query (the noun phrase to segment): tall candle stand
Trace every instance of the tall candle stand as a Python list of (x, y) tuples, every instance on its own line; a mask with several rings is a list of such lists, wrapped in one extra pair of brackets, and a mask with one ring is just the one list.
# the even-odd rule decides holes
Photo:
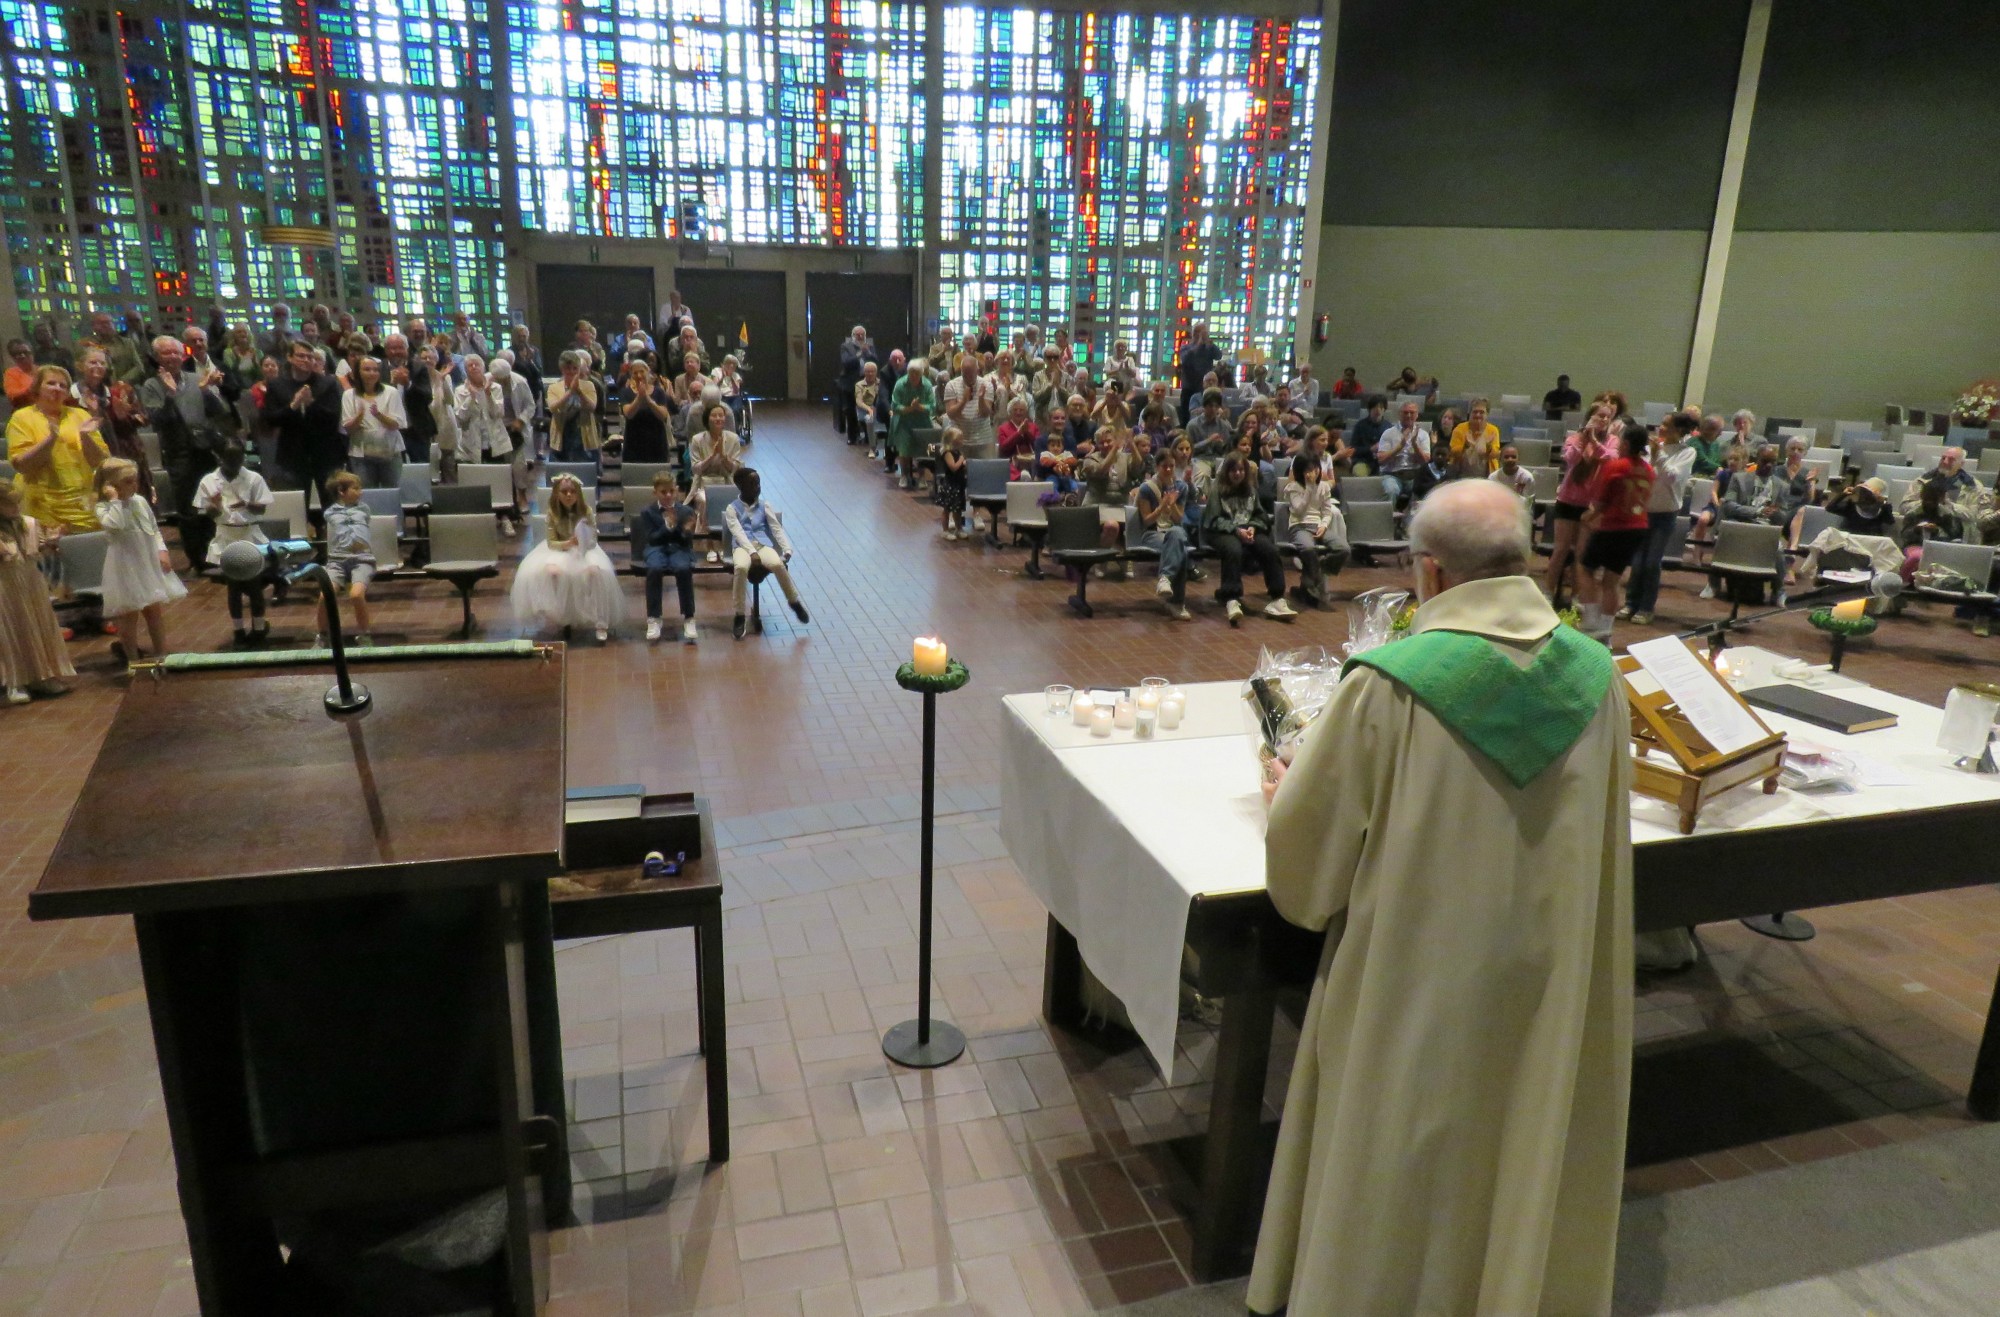
[(965, 1035), (949, 1022), (931, 1019), (933, 893), (933, 842), (935, 791), (935, 711), (937, 695), (961, 689), (970, 680), (967, 668), (954, 658), (940, 675), (920, 675), (911, 663), (902, 664), (895, 675), (900, 686), (923, 695), (922, 788), (922, 819), (920, 835), (920, 897), (918, 1017), (892, 1026), (883, 1037), (883, 1052), (892, 1060), (910, 1068), (932, 1068), (950, 1063), (964, 1053)]

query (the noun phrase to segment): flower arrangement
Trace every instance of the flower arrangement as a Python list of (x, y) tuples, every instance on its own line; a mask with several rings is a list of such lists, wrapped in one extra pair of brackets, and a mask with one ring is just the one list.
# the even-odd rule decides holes
[(1974, 383), (1953, 404), (1953, 416), (1956, 423), (1969, 426), (1988, 427), (2000, 420), (2000, 380), (1986, 379)]

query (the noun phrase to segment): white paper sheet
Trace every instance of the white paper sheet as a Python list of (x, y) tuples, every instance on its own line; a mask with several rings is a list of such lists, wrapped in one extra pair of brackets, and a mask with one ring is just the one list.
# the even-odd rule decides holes
[(1702, 661), (1677, 637), (1666, 637), (1630, 645), (1627, 650), (1658, 683), (1692, 725), (1718, 753), (1728, 754), (1765, 738), (1769, 732), (1731, 694), (1714, 670)]

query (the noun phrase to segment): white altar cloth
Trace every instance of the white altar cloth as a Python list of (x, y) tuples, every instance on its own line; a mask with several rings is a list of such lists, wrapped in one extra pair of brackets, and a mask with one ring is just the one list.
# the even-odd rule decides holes
[[(1065, 717), (1050, 718), (1041, 692), (1003, 697), (1002, 839), (1032, 891), (1073, 936), (1091, 973), (1124, 1003), (1132, 1024), (1163, 1074), (1171, 1076), (1179, 1011), (1180, 971), (1190, 903), (1195, 896), (1261, 890), (1264, 885), (1264, 808), (1258, 788), (1258, 766), (1241, 707), (1241, 681), (1186, 685), (1187, 715), (1180, 728), (1141, 742), (1127, 729), (1097, 739)], [(2000, 777), (1959, 772), (1935, 743), (1943, 711), (1822, 672), (1816, 688), (1899, 716), (1897, 727), (1847, 736), (1758, 709), (1760, 718), (1792, 739), (1848, 753), (1862, 762), (1864, 784), (1850, 791), (1762, 794), (1756, 787), (1738, 788), (1705, 806), (1693, 834), (1802, 825), (1833, 819), (2000, 799)], [(1632, 833), (1635, 846), (1670, 846), (1681, 838), (1672, 806), (1634, 795)], [(1744, 690), (1773, 682), (1773, 668), (1793, 660), (1752, 647), (1728, 649)]]

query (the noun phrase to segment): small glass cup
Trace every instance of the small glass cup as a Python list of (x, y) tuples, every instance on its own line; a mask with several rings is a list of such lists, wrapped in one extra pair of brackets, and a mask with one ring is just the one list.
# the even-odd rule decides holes
[(1170, 684), (1168, 679), (1158, 676), (1149, 676), (1141, 679), (1140, 689), (1156, 689), (1162, 696)]
[(1046, 707), (1047, 717), (1058, 718), (1068, 715), (1074, 695), (1074, 687), (1062, 684), (1051, 684), (1045, 688)]

